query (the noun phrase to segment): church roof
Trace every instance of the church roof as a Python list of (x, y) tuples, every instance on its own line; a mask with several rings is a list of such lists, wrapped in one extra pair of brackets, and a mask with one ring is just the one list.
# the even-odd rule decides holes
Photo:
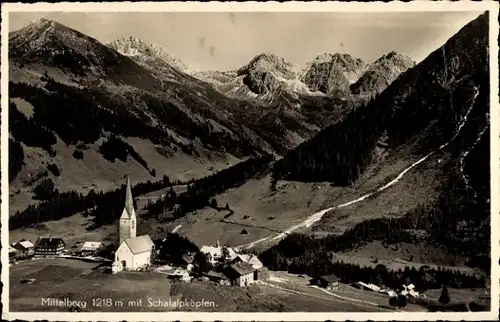
[(139, 254), (144, 252), (149, 251), (154, 247), (154, 244), (149, 236), (150, 235), (143, 235), (141, 236), (129, 238), (124, 241), (127, 245), (133, 254)]
[(127, 176), (126, 188), (125, 205), (124, 212), (123, 210), (122, 214), (121, 218), (130, 218), (133, 214), (135, 217), (135, 212), (133, 202), (133, 198), (131, 190), (130, 180)]

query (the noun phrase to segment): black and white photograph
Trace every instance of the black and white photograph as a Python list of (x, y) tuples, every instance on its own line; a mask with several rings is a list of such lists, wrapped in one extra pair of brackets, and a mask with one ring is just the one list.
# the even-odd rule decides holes
[(498, 2), (416, 2), (406, 3), (174, 3), (120, 3), (2, 4), (2, 155), (2, 300), (8, 318), (75, 320), (226, 320), (297, 321), (362, 319), (419, 320), (496, 319), (499, 309), (499, 259), (498, 218)]

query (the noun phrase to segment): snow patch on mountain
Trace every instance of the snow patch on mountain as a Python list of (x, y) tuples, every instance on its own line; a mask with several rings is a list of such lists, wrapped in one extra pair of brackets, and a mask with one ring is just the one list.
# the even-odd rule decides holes
[(145, 42), (140, 39), (131, 36), (129, 37), (122, 37), (112, 41), (107, 45), (125, 56), (133, 57), (142, 61), (154, 60), (159, 59), (183, 72), (189, 72), (189, 68), (184, 62), (168, 53), (168, 51), (162, 46), (155, 44), (150, 44)]

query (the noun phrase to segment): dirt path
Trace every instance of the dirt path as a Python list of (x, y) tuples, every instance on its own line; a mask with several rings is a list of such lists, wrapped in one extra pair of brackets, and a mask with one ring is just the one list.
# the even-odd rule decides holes
[(260, 281), (260, 284), (270, 287), (278, 289), (292, 293), (303, 295), (305, 296), (319, 298), (335, 302), (339, 302), (343, 303), (347, 302), (353, 305), (364, 308), (371, 308), (376, 307), (379, 311), (381, 310), (389, 312), (393, 312), (393, 310), (388, 309), (381, 307), (376, 303), (368, 302), (363, 301), (340, 296), (327, 291), (322, 289), (321, 290), (338, 299), (335, 299), (329, 296), (323, 297), (324, 296), (315, 295), (308, 293), (290, 289), (280, 286)]

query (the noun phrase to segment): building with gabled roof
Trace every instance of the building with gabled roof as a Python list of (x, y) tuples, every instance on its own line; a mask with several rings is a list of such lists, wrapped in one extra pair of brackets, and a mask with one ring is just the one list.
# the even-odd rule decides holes
[(339, 288), (340, 279), (335, 275), (333, 274), (329, 274), (331, 275), (324, 275), (317, 278), (313, 280), (313, 283), (321, 287), (333, 290), (335, 290)]
[(233, 260), (237, 255), (235, 251), (231, 248), (226, 246), (220, 247), (218, 241), (216, 246), (205, 245), (200, 248), (200, 252), (201, 252), (207, 255), (210, 262), (213, 264), (220, 260), (221, 259), (223, 255), (223, 248), (227, 248), (229, 255), (229, 260)]
[(11, 246), (9, 246), (9, 260), (10, 262), (15, 261), (19, 254), (19, 251), (13, 247)]
[(233, 264), (235, 263), (244, 262), (252, 266), (255, 271), (254, 272), (254, 280), (265, 280), (268, 278), (268, 274), (267, 270), (259, 259), (257, 255), (253, 254), (239, 254), (230, 262)]
[(115, 254), (115, 262), (119, 263), (120, 270), (138, 270), (147, 266), (151, 264), (151, 260), (154, 247), (154, 244), (151, 239), (148, 235), (144, 235), (140, 236), (126, 239), (118, 248)]
[(87, 241), (82, 246), (80, 250), (82, 256), (98, 255), (97, 254), (98, 252), (104, 249), (104, 245), (103, 242)]
[(24, 258), (33, 256), (35, 253), (35, 247), (33, 243), (31, 241), (23, 239), (12, 245), (12, 247), (18, 250), (19, 257), (23, 257)]
[(62, 254), (65, 248), (65, 243), (63, 239), (58, 237), (39, 237), (35, 243), (35, 256), (53, 256)]
[(230, 281), (232, 285), (243, 286), (247, 286), (255, 282), (254, 273), (256, 270), (249, 264), (245, 262), (238, 262), (227, 266), (224, 270), (224, 274)]

